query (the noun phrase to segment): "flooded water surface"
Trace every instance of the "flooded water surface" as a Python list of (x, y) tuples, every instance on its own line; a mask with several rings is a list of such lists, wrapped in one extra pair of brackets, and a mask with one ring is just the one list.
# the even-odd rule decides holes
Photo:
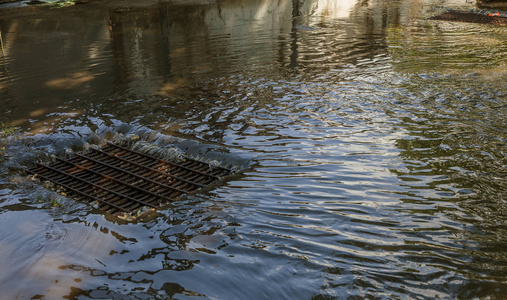
[[(3, 48), (0, 63), (0, 122), (19, 131), (1, 144), (0, 189), (0, 289), (5, 299), (194, 299), (505, 299), (507, 284), (507, 27), (431, 20), (427, 18), (449, 9), (474, 9), (468, 1), (433, 1), (219, 0), (187, 2), (99, 1), (76, 5), (0, 8), (0, 26)], [(173, 145), (203, 160), (213, 159), (240, 171), (219, 184), (176, 201), (146, 221), (122, 222), (85, 204), (53, 193), (24, 179), (21, 168), (38, 159), (112, 138), (116, 133), (131, 133), (156, 144)]]

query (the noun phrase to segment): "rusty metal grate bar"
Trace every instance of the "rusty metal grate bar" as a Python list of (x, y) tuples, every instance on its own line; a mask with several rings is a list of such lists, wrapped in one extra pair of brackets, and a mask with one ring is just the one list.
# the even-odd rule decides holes
[(478, 23), (485, 24), (490, 24), (503, 26), (507, 26), (507, 17), (501, 16), (497, 13), (491, 14), (486, 14), (474, 12), (462, 11), (453, 11), (451, 10), (439, 15), (429, 18), (435, 20), (455, 21), (460, 22)]
[(162, 159), (109, 142), (100, 149), (92, 148), (84, 153), (76, 154), (72, 159), (60, 158), (50, 164), (40, 164), (26, 171), (45, 181), (50, 181), (66, 190), (68, 195), (79, 200), (85, 199), (89, 202), (97, 202), (99, 208), (110, 213), (133, 213), (143, 207), (152, 208), (157, 208), (166, 203), (173, 201), (182, 195), (207, 186), (217, 181), (222, 177), (231, 174), (231, 170), (221, 167), (211, 167), (207, 163), (185, 157), (181, 162), (174, 162)]

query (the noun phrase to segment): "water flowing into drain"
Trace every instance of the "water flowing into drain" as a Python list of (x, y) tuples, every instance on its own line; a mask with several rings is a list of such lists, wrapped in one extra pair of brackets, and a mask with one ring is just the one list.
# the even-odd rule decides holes
[(37, 163), (37, 166), (26, 170), (34, 180), (48, 181), (69, 196), (78, 200), (94, 203), (102, 210), (116, 215), (132, 217), (146, 211), (153, 210), (173, 201), (183, 194), (189, 193), (218, 181), (221, 177), (231, 174), (232, 170), (217, 165), (196, 160), (183, 156), (176, 161), (171, 161), (163, 159), (122, 146), (108, 141), (102, 148), (91, 148), (81, 154), (77, 153), (70, 159), (60, 157), (50, 164)]

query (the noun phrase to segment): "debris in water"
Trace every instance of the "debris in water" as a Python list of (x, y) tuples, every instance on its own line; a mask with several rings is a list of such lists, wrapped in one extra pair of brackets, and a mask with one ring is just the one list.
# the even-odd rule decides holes
[(507, 25), (507, 16), (499, 13), (492, 13), (488, 14), (484, 12), (475, 10), (467, 11), (448, 10), (442, 14), (432, 17), (429, 19), (436, 20), (453, 21), (474, 23), (491, 24), (503, 26)]

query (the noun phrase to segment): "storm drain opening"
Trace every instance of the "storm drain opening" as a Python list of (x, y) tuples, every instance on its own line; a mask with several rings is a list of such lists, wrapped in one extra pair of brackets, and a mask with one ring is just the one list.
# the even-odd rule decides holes
[(130, 216), (159, 208), (164, 205), (175, 200), (179, 197), (219, 181), (223, 177), (234, 172), (217, 164), (209, 163), (182, 156), (175, 161), (171, 161), (138, 151), (126, 146), (107, 141), (103, 147), (92, 147), (82, 153), (74, 153), (72, 158), (56, 157), (52, 163), (46, 164), (39, 163), (34, 167), (26, 170), (36, 181), (49, 182), (68, 196), (77, 200), (94, 204), (104, 211), (119, 216)]
[(462, 22), (488, 24), (490, 24), (503, 26), (507, 25), (507, 17), (497, 12), (486, 12), (464, 11), (458, 11), (450, 10), (440, 15), (431, 17), (430, 19), (435, 20), (440, 20)]

